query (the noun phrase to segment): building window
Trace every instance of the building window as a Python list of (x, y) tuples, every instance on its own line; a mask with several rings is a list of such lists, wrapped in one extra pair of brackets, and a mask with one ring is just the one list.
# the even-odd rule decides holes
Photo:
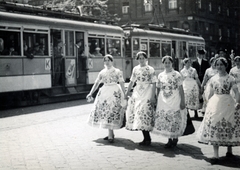
[(218, 14), (221, 14), (221, 5), (219, 5), (218, 8)]
[(227, 32), (227, 37), (230, 38), (230, 29), (228, 27)]
[(129, 10), (129, 6), (122, 6), (122, 12), (123, 14), (127, 14)]
[(129, 2), (123, 2), (122, 5), (122, 13), (124, 14), (128, 14), (129, 10)]
[(223, 36), (222, 35), (222, 28), (219, 28), (218, 33), (219, 33), (219, 37)]
[(212, 4), (213, 3), (209, 2), (209, 11), (212, 12)]
[(230, 15), (229, 10), (229, 8), (227, 8), (227, 16), (229, 16)]
[(201, 8), (201, 0), (197, 0), (197, 5), (200, 10)]
[(169, 0), (169, 9), (177, 9), (177, 0)]
[(152, 0), (144, 0), (144, 4), (145, 12), (153, 11), (152, 10)]

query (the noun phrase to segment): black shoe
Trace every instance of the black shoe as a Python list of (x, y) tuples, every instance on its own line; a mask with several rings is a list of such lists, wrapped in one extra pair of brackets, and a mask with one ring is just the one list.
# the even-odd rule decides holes
[(141, 146), (147, 146), (151, 145), (151, 140), (145, 141), (147, 140), (144, 140), (138, 144)]
[(110, 143), (114, 143), (114, 138), (110, 139), (112, 138), (108, 138), (108, 142)]
[(173, 140), (172, 139), (168, 139), (168, 143), (164, 145), (164, 148), (171, 148), (173, 145)]
[(220, 163), (219, 162), (219, 158), (212, 158), (211, 157), (210, 162), (212, 165)]
[(176, 146), (178, 142), (178, 138), (174, 138), (172, 141), (172, 146), (175, 147)]
[[(103, 137), (103, 140), (108, 140), (108, 136), (107, 135), (104, 139)], [(114, 134), (113, 137), (114, 139)]]
[(226, 154), (226, 158), (227, 157), (231, 158), (235, 156), (230, 152), (227, 152)]

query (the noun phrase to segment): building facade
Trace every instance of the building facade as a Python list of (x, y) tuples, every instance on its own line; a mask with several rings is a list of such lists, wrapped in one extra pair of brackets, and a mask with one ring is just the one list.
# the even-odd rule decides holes
[(240, 54), (240, 0), (233, 0), (229, 1), (223, 0), (130, 0), (108, 0), (108, 7), (110, 13), (118, 14), (121, 19), (120, 24), (136, 23), (145, 24), (152, 24), (163, 25), (169, 28), (174, 28), (172, 27), (188, 30), (188, 31), (200, 34), (206, 41), (206, 49), (208, 52), (208, 57), (216, 53), (219, 48), (224, 48), (229, 52), (233, 49), (239, 56)]

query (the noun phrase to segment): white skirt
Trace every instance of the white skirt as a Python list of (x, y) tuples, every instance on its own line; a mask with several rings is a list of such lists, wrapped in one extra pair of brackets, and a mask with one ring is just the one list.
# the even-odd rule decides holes
[(235, 108), (235, 103), (231, 95), (227, 94), (220, 95), (214, 94), (210, 99), (207, 104), (206, 110), (203, 121), (202, 122), (198, 130), (197, 135), (198, 141), (201, 143), (214, 145), (225, 146), (240, 146), (240, 110), (236, 111)]
[(125, 112), (125, 109), (123, 109), (124, 103), (124, 95), (120, 87), (120, 85), (116, 84), (112, 85), (104, 85), (100, 88), (95, 100), (93, 109), (90, 114), (87, 122), (90, 126), (107, 129), (120, 129), (123, 123), (124, 116)]
[(188, 109), (197, 110), (200, 108), (199, 96), (200, 98), (199, 88), (197, 84), (196, 80), (188, 78), (183, 81), (183, 88), (185, 96), (185, 100), (186, 106)]
[(152, 84), (137, 84), (134, 89), (132, 96), (129, 98), (128, 102), (128, 106), (126, 112), (126, 129), (129, 130), (142, 130), (151, 131), (153, 127), (154, 122), (153, 120), (154, 108), (150, 101), (152, 94)]
[(161, 92), (158, 97), (156, 112), (154, 116), (154, 120), (155, 122), (154, 127), (152, 133), (161, 135), (168, 138), (177, 138), (183, 135), (184, 131), (186, 127), (187, 119), (187, 113), (186, 109), (182, 110), (180, 108), (180, 99), (179, 91), (175, 90), (171, 96), (167, 98), (162, 97), (162, 96)]

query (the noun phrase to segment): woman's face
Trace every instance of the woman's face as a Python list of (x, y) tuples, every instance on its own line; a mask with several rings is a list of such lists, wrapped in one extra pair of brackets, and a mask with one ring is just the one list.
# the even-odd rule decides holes
[(217, 60), (216, 63), (216, 69), (219, 71), (225, 71), (226, 69), (225, 65), (221, 62), (223, 61)]
[(146, 64), (147, 59), (142, 55), (139, 55), (138, 60), (139, 64), (142, 65)]
[(185, 64), (185, 65), (188, 69), (191, 65), (191, 61), (189, 59)]
[(172, 67), (172, 62), (168, 59), (166, 59), (163, 64), (165, 69), (171, 69)]
[(104, 60), (104, 64), (108, 67), (112, 66), (113, 64), (113, 62), (107, 57), (105, 57)]
[(235, 62), (236, 66), (240, 67), (240, 59), (236, 59)]

